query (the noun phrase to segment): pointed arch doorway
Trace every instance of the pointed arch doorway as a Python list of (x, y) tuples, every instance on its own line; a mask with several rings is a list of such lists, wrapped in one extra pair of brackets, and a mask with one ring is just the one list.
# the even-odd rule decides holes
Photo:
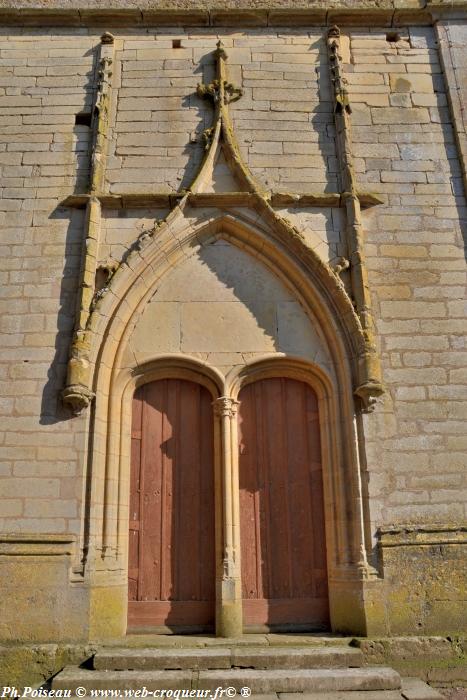
[(319, 629), (328, 628), (329, 620), (321, 448), (317, 396), (311, 387), (304, 382), (284, 377), (273, 377), (256, 381), (243, 387), (239, 395), (239, 449), (240, 519), (243, 619), (245, 627), (265, 626), (271, 628)]
[(137, 389), (133, 399), (131, 461), (129, 555), (128, 629), (160, 627), (181, 630), (210, 630), (214, 627), (215, 588), (213, 425), (212, 397), (205, 387), (193, 381), (171, 378), (146, 383)]

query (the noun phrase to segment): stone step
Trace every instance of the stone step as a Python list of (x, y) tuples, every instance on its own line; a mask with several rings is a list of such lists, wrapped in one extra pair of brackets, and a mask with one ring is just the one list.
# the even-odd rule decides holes
[(238, 691), (243, 687), (249, 687), (253, 693), (266, 693), (275, 692), (279, 693), (312, 691), (319, 692), (341, 690), (387, 690), (398, 689), (402, 686), (399, 674), (390, 668), (380, 667), (367, 667), (369, 668), (333, 669), (269, 670), (229, 670), (220, 672), (212, 671), (200, 672), (197, 687), (201, 689), (214, 689), (220, 686), (224, 687), (228, 686), (233, 687)]
[[(400, 690), (372, 691), (346, 691), (307, 693), (282, 693), (278, 695), (274, 695), (267, 697), (263, 695), (263, 700), (405, 700), (401, 694)], [(252, 700), (260, 700), (261, 695), (252, 696)]]
[[(143, 633), (134, 634), (130, 633), (123, 637), (107, 640), (105, 645), (105, 649), (116, 648), (120, 649), (133, 648), (205, 648), (233, 646), (224, 638), (216, 637), (212, 635), (188, 635)], [(353, 637), (334, 635), (330, 633), (308, 633), (304, 632), (296, 633), (254, 633), (248, 632), (235, 639), (234, 643), (235, 647), (268, 647), (277, 646), (281, 647), (288, 646), (299, 647), (310, 646), (314, 647), (331, 646), (348, 646), (352, 643)]]
[(387, 667), (375, 667), (340, 669), (299, 669), (277, 670), (225, 669), (201, 671), (179, 670), (180, 671), (130, 670), (124, 671), (88, 670), (75, 667), (67, 667), (53, 679), (52, 689), (69, 689), (73, 694), (79, 686), (87, 691), (93, 689), (118, 690), (138, 690), (144, 687), (149, 691), (165, 689), (195, 689), (214, 690), (218, 688), (234, 688), (237, 692), (246, 687), (256, 694), (301, 692), (368, 691), (398, 690), (401, 686), (401, 678), (397, 672)]
[(418, 678), (414, 677), (406, 677), (402, 679), (402, 695), (405, 700), (444, 700), (444, 696), (439, 692), (422, 681)]
[[(352, 691), (318, 692), (276, 693), (255, 693), (250, 696), (252, 700), (445, 700), (443, 695), (429, 686), (418, 678), (402, 678), (402, 690)], [(69, 700), (82, 700), (82, 696), (71, 695)]]
[[(313, 692), (297, 693), (282, 693), (278, 696), (276, 695), (262, 696), (262, 700), (305, 700), (445, 700), (445, 697), (435, 689), (431, 687), (418, 678), (410, 677), (402, 677), (402, 690), (372, 691), (341, 691), (318, 693)], [(260, 696), (256, 695), (254, 700), (260, 700)]]
[[(407, 700), (405, 696), (401, 695), (401, 691), (343, 691), (345, 692), (305, 693), (278, 693), (259, 694), (255, 693), (250, 696), (250, 700)], [(78, 695), (67, 696), (69, 700), (82, 700)], [(236, 696), (237, 700), (242, 700), (242, 695)], [(203, 700), (211, 700), (209, 697)], [(444, 696), (439, 696), (444, 700)]]
[(177, 670), (190, 669), (204, 670), (229, 669), (233, 667), (261, 669), (302, 669), (362, 667), (364, 660), (362, 652), (356, 648), (345, 646), (332, 647), (332, 646), (318, 648), (290, 647), (250, 647), (190, 649), (156, 649), (152, 648), (132, 649), (120, 649), (102, 648), (94, 656), (94, 668), (100, 670)]

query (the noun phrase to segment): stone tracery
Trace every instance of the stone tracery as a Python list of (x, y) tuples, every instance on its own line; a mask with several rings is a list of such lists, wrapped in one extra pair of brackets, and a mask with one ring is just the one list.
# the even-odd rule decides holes
[[(349, 266), (351, 270), (353, 302), (359, 317), (354, 319), (356, 336), (360, 336), (356, 357), (355, 394), (360, 397), (366, 409), (371, 410), (376, 397), (382, 393), (379, 360), (375, 350), (366, 272), (361, 249), (361, 206), (374, 204), (380, 201), (369, 193), (357, 191), (351, 160), (350, 125), (347, 118), (350, 111), (340, 71), (338, 49), (339, 30), (336, 26), (329, 31), (330, 66), (335, 88), (335, 116), (338, 133), (338, 152), (343, 190), (340, 196), (313, 193), (303, 195), (269, 192), (255, 179), (244, 162), (236, 140), (228, 109), (229, 102), (240, 99), (243, 91), (228, 80), (226, 67), (227, 53), (220, 41), (215, 51), (216, 78), (211, 84), (198, 84), (198, 95), (214, 100), (214, 116), (212, 125), (204, 133), (206, 152), (199, 171), (188, 189), (172, 196), (160, 193), (113, 196), (104, 194), (103, 188), (108, 121), (108, 110), (112, 60), (113, 36), (106, 32), (101, 39), (101, 67), (93, 121), (94, 137), (91, 159), (90, 195), (69, 196), (64, 204), (81, 207), (85, 202), (87, 209), (87, 239), (83, 270), (80, 314), (71, 348), (67, 384), (62, 397), (78, 415), (92, 400), (92, 369), (89, 359), (97, 318), (92, 317), (99, 311), (103, 297), (121, 276), (124, 266), (114, 267), (107, 283), (101, 291), (94, 289), (101, 213), (101, 207), (118, 201), (125, 207), (141, 202), (170, 207), (170, 213), (151, 230), (142, 231), (124, 264), (130, 265), (132, 256), (138, 255), (159, 235), (183, 216), (187, 207), (207, 206), (229, 208), (232, 216), (238, 216), (234, 207), (246, 205), (257, 211), (264, 222), (281, 236), (288, 247), (295, 250), (299, 258), (307, 260), (329, 296), (349, 300), (338, 274)], [(326, 201), (332, 206), (343, 206), (347, 214), (347, 237), (349, 248), (349, 261), (331, 267), (322, 262), (306, 244), (298, 229), (277, 213), (273, 206), (283, 205), (290, 200), (298, 207)], [(241, 188), (239, 192), (204, 192), (207, 180), (221, 149)], [(343, 110), (338, 109), (343, 99), (346, 103)]]

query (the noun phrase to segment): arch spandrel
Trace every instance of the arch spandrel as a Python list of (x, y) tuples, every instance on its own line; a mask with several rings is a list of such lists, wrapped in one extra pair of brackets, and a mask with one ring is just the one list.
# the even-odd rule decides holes
[[(149, 300), (164, 283), (165, 276), (173, 274), (194, 256), (200, 256), (201, 249), (218, 240), (243, 250), (253, 259), (261, 259), (261, 263), (288, 288), (295, 290), (289, 302), (298, 301), (301, 308), (316, 319), (315, 325), (326, 339), (325, 344), (333, 353), (332, 362), (352, 374), (352, 358), (357, 358), (362, 349), (361, 329), (349, 300), (336, 277), (301, 240), (295, 240), (293, 248), (302, 250), (303, 255), (297, 255), (295, 250), (289, 250), (284, 232), (273, 231), (263, 220), (260, 227), (233, 213), (223, 213), (215, 219), (212, 212), (202, 212), (201, 220), (196, 227), (192, 219), (193, 210), (187, 209), (188, 221), (183, 229), (184, 213), (181, 208), (174, 226), (166, 225), (140, 250), (135, 249), (115, 276), (107, 294), (102, 299), (92, 316), (95, 338), (105, 338), (105, 343), (92, 346), (90, 360), (94, 367), (102, 363), (115, 367), (119, 365), (124, 347), (118, 338), (127, 341)], [(289, 351), (295, 348), (283, 347), (279, 351)], [(167, 352), (169, 348), (161, 346), (160, 351)], [(99, 387), (95, 376), (94, 387)], [(128, 365), (128, 358), (122, 365)], [(301, 312), (291, 306), (291, 310)]]

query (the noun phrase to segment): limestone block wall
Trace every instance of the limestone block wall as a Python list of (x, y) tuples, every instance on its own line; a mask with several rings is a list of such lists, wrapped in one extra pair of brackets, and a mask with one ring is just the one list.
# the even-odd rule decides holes
[(78, 533), (80, 529), (83, 462), (83, 420), (69, 421), (57, 398), (65, 378), (70, 336), (74, 323), (77, 277), (80, 265), (83, 229), (83, 212), (60, 209), (60, 201), (83, 182), (88, 168), (86, 126), (75, 126), (75, 114), (89, 108), (94, 74), (94, 48), (98, 34), (91, 35), (86, 31), (24, 31), (2, 29), (0, 43), (0, 156), (1, 178), (0, 218), (1, 228), (0, 290), (1, 376), (0, 395), (1, 427), (0, 464), (2, 504), (0, 511), (0, 532)]
[[(421, 633), (450, 629), (463, 623), (465, 607), (465, 554), (455, 525), (465, 520), (467, 496), (465, 485), (466, 454), (465, 425), (467, 414), (465, 331), (465, 268), (466, 203), (458, 136), (464, 129), (463, 123), (452, 124), (452, 113), (448, 107), (451, 95), (458, 97), (457, 87), (444, 78), (439, 52), (439, 35), (431, 28), (412, 28), (389, 35), (385, 32), (350, 32), (350, 64), (346, 67), (354, 116), (353, 140), (358, 178), (384, 199), (384, 204), (365, 213), (366, 250), (387, 394), (376, 413), (365, 418), (368, 494), (373, 536), (379, 526), (409, 522), (422, 528), (420, 536), (397, 528), (380, 531), (374, 563), (384, 572), (387, 601), (387, 625), (392, 634), (410, 628)], [(422, 527), (425, 522), (443, 523), (444, 535)]]
[[(381, 198), (382, 204), (364, 210), (365, 250), (386, 390), (374, 413), (359, 417), (364, 506), (373, 563), (390, 584), (391, 612), (407, 603), (397, 599), (397, 572), (407, 559), (406, 542), (392, 549), (378, 529), (403, 524), (459, 528), (467, 513), (465, 484), (467, 395), (465, 332), (465, 109), (467, 31), (456, 21), (437, 27), (383, 28), (343, 27), (342, 54), (352, 109), (353, 154), (358, 184)], [(3, 28), (0, 34), (0, 329), (2, 336), (0, 355), (0, 533), (74, 535), (78, 544), (61, 553), (60, 571), (38, 602), (45, 608), (69, 576), (75, 588), (60, 604), (73, 611), (69, 636), (82, 636), (87, 603), (79, 588), (82, 571), (89, 415), (74, 417), (60, 403), (73, 325), (84, 232), (84, 211), (62, 205), (68, 195), (85, 191), (89, 172), (89, 116), (96, 83), (96, 50), (103, 27)], [(229, 77), (244, 93), (230, 108), (242, 157), (267, 190), (299, 193), (340, 191), (324, 27), (212, 28), (105, 27), (116, 36), (106, 187), (111, 194), (179, 190), (190, 185), (204, 154), (203, 131), (212, 124), (213, 107), (196, 95), (196, 85), (214, 78), (211, 52), (221, 37), (228, 53)], [(284, 286), (245, 253), (221, 241), (186, 261), (166, 278), (141, 315), (125, 354), (127, 364), (145, 360), (153, 352), (182, 351), (210, 362), (223, 372), (258, 353), (289, 352), (328, 366), (327, 350), (313, 321)], [(312, 207), (277, 207), (326, 263), (346, 254), (344, 208), (319, 205)], [(123, 259), (137, 236), (168, 214), (163, 208), (115, 208), (104, 206), (99, 261)], [(207, 346), (196, 319), (215, 318), (215, 305), (224, 303), (227, 333), (214, 333)], [(401, 616), (392, 631), (434, 630), (422, 609)], [(450, 539), (443, 575), (451, 577), (464, 548)], [(460, 578), (452, 595), (433, 592), (434, 599), (461, 601), (463, 594)], [(23, 564), (9, 575), (22, 585), (29, 577)], [(187, 226), (205, 214), (191, 208), (186, 215)], [(433, 546), (429, 536), (408, 546)], [(53, 550), (37, 550), (37, 557), (55, 557)]]
[[(269, 188), (302, 192), (315, 189), (335, 191), (337, 185), (332, 112), (328, 73), (325, 58), (326, 48), (321, 30), (314, 29), (307, 31), (260, 29), (252, 32), (225, 30), (220, 35), (228, 53), (230, 79), (243, 88), (243, 99), (232, 105), (235, 128), (245, 159), (255, 175)], [(214, 77), (212, 53), (218, 38), (217, 33), (189, 29), (185, 31), (159, 30), (154, 32), (121, 36), (116, 54), (118, 76), (114, 83), (116, 107), (113, 144), (107, 174), (110, 191), (117, 193), (150, 189), (155, 185), (168, 191), (189, 185), (201, 161), (203, 153), (202, 131), (211, 125), (212, 111), (196, 93), (197, 82), (209, 82)], [(180, 42), (180, 47), (173, 48), (173, 41)]]
[(384, 198), (384, 204), (365, 213), (366, 249), (387, 393), (377, 415), (367, 420), (367, 452), (372, 519), (377, 524), (407, 521), (459, 521), (465, 517), (465, 439), (467, 355), (465, 349), (465, 265), (464, 246), (467, 213), (461, 167), (437, 47), (437, 38), (431, 27), (397, 31), (397, 41), (387, 41), (385, 32), (350, 31), (350, 63), (347, 67), (351, 102), (355, 107), (353, 138), (359, 179)]

